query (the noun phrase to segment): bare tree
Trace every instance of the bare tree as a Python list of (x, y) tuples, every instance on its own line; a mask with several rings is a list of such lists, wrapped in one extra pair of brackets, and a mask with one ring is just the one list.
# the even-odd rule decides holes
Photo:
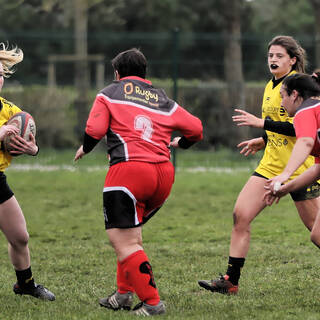
[(225, 25), (224, 36), (225, 42), (224, 65), (225, 77), (228, 87), (230, 103), (233, 106), (240, 105), (244, 106), (244, 83), (242, 67), (241, 35), (241, 13), (243, 2), (242, 0), (230, 0), (228, 1), (224, 1), (224, 13)]
[[(225, 41), (224, 60), (224, 69), (228, 95), (228, 101), (231, 108), (226, 111), (226, 115), (231, 122), (231, 115), (233, 108), (238, 107), (244, 108), (245, 100), (245, 91), (242, 64), (241, 32), (241, 14), (243, 6), (243, 0), (230, 0), (228, 1), (223, 1), (223, 12), (225, 28), (223, 32)], [(248, 128), (244, 127), (240, 131), (241, 139), (248, 135)], [(232, 125), (231, 128), (235, 128)]]

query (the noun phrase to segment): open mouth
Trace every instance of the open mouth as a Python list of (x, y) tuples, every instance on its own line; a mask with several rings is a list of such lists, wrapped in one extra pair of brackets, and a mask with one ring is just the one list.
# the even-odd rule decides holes
[(271, 64), (270, 67), (272, 69), (277, 69), (278, 67), (279, 66), (275, 64)]

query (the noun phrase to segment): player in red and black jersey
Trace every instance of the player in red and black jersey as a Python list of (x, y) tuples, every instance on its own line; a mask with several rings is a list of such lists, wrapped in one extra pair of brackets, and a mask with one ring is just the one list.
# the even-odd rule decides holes
[[(312, 183), (320, 178), (320, 84), (319, 75), (311, 76), (304, 74), (295, 74), (285, 79), (281, 88), (280, 92), (282, 99), (282, 104), (290, 116), (294, 116), (294, 126), (297, 139), (288, 162), (281, 174), (267, 181), (266, 188), (270, 190), (265, 194), (266, 201), (270, 206), (275, 200), (278, 202), (280, 198), (288, 193), (299, 189)], [(315, 164), (308, 169), (296, 178), (286, 183), (295, 171), (305, 160), (311, 153), (315, 158)], [(320, 248), (320, 215), (319, 211), (311, 230), (311, 241)]]
[[(170, 159), (170, 153), (169, 146), (187, 148), (202, 139), (202, 125), (200, 120), (192, 115), (168, 97), (162, 89), (157, 89), (152, 86), (151, 82), (145, 79), (147, 62), (142, 52), (136, 49), (130, 49), (117, 55), (112, 61), (116, 80), (97, 95), (88, 118), (84, 136), (83, 144), (78, 150), (75, 156), (75, 161), (91, 151), (102, 138), (106, 135), (110, 164), (110, 168), (106, 176), (103, 193), (103, 198), (105, 225), (109, 239), (116, 253), (118, 261), (117, 270), (117, 291), (106, 298), (100, 299), (100, 305), (113, 309), (131, 309), (133, 293), (136, 293), (141, 301), (134, 310), (135, 314), (148, 315), (160, 314), (165, 312), (165, 307), (159, 296), (153, 277), (151, 266), (142, 246), (142, 239), (141, 228), (160, 208), (169, 195), (174, 181), (174, 169)], [(178, 130), (184, 136), (176, 138), (170, 143), (172, 132)]]

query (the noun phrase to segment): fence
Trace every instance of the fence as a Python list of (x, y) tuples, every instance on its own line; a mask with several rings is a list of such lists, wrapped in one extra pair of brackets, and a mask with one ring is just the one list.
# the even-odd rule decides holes
[[(226, 86), (224, 79), (224, 39), (221, 34), (209, 33), (184, 33), (176, 31), (157, 33), (97, 33), (91, 34), (89, 29), (88, 38), (88, 46), (91, 86), (91, 92), (90, 99), (94, 98), (94, 93), (103, 86), (102, 82), (108, 83), (113, 77), (113, 71), (109, 61), (120, 51), (133, 47), (141, 48), (149, 61), (148, 74), (156, 86), (164, 87), (170, 96), (176, 98), (179, 103), (202, 119), (205, 129), (205, 139), (198, 147), (204, 149), (220, 145), (233, 147), (238, 143), (240, 138), (261, 134), (256, 130), (240, 130), (232, 124), (231, 118), (233, 106), (228, 105)], [(6, 87), (20, 85), (20, 91), (15, 93), (13, 88), (8, 94), (8, 98), (29, 108), (56, 110), (68, 114), (71, 123), (76, 123), (75, 110), (76, 93), (74, 91), (74, 76), (73, 35), (69, 33), (62, 33), (25, 31), (20, 33), (10, 33), (6, 35), (9, 42), (16, 44), (24, 50), (25, 58), (22, 64), (18, 66), (18, 71), (11, 79), (6, 82)], [(246, 84), (246, 102), (244, 107), (258, 116), (260, 112), (263, 88), (266, 80), (270, 77), (266, 62), (266, 45), (273, 35), (267, 36), (255, 36), (243, 35), (241, 40), (243, 52), (243, 71)], [(77, 143), (77, 137), (66, 139), (62, 128), (60, 128), (61, 138), (52, 139), (46, 138), (42, 141), (46, 146), (61, 147), (67, 147)], [(315, 40), (308, 36), (296, 37), (307, 51), (309, 58), (309, 71), (315, 68), (314, 59)], [(59, 97), (58, 102), (66, 105), (56, 107), (57, 100), (48, 88), (48, 78), (57, 85), (55, 93)], [(26, 87), (32, 84), (38, 84), (43, 86), (30, 90)], [(55, 130), (43, 130), (43, 138), (48, 133)], [(39, 98), (45, 93), (52, 99)], [(46, 113), (33, 110), (41, 117)], [(91, 100), (88, 103), (87, 113), (91, 105)], [(69, 86), (69, 90), (62, 89)]]

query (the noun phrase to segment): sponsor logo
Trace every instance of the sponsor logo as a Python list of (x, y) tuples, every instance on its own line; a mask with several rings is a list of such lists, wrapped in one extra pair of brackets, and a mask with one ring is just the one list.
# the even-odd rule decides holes
[(279, 110), (280, 116), (285, 116), (286, 114), (286, 110), (281, 106)]
[(150, 90), (146, 90), (141, 88), (141, 87), (130, 82), (124, 85), (124, 89), (125, 99), (135, 101), (139, 101), (149, 105), (153, 107), (159, 107), (159, 97), (157, 93)]
[(281, 147), (285, 146), (284, 147), (288, 145), (288, 140), (285, 138), (276, 138), (273, 136), (268, 136), (268, 146), (275, 148), (276, 147)]

